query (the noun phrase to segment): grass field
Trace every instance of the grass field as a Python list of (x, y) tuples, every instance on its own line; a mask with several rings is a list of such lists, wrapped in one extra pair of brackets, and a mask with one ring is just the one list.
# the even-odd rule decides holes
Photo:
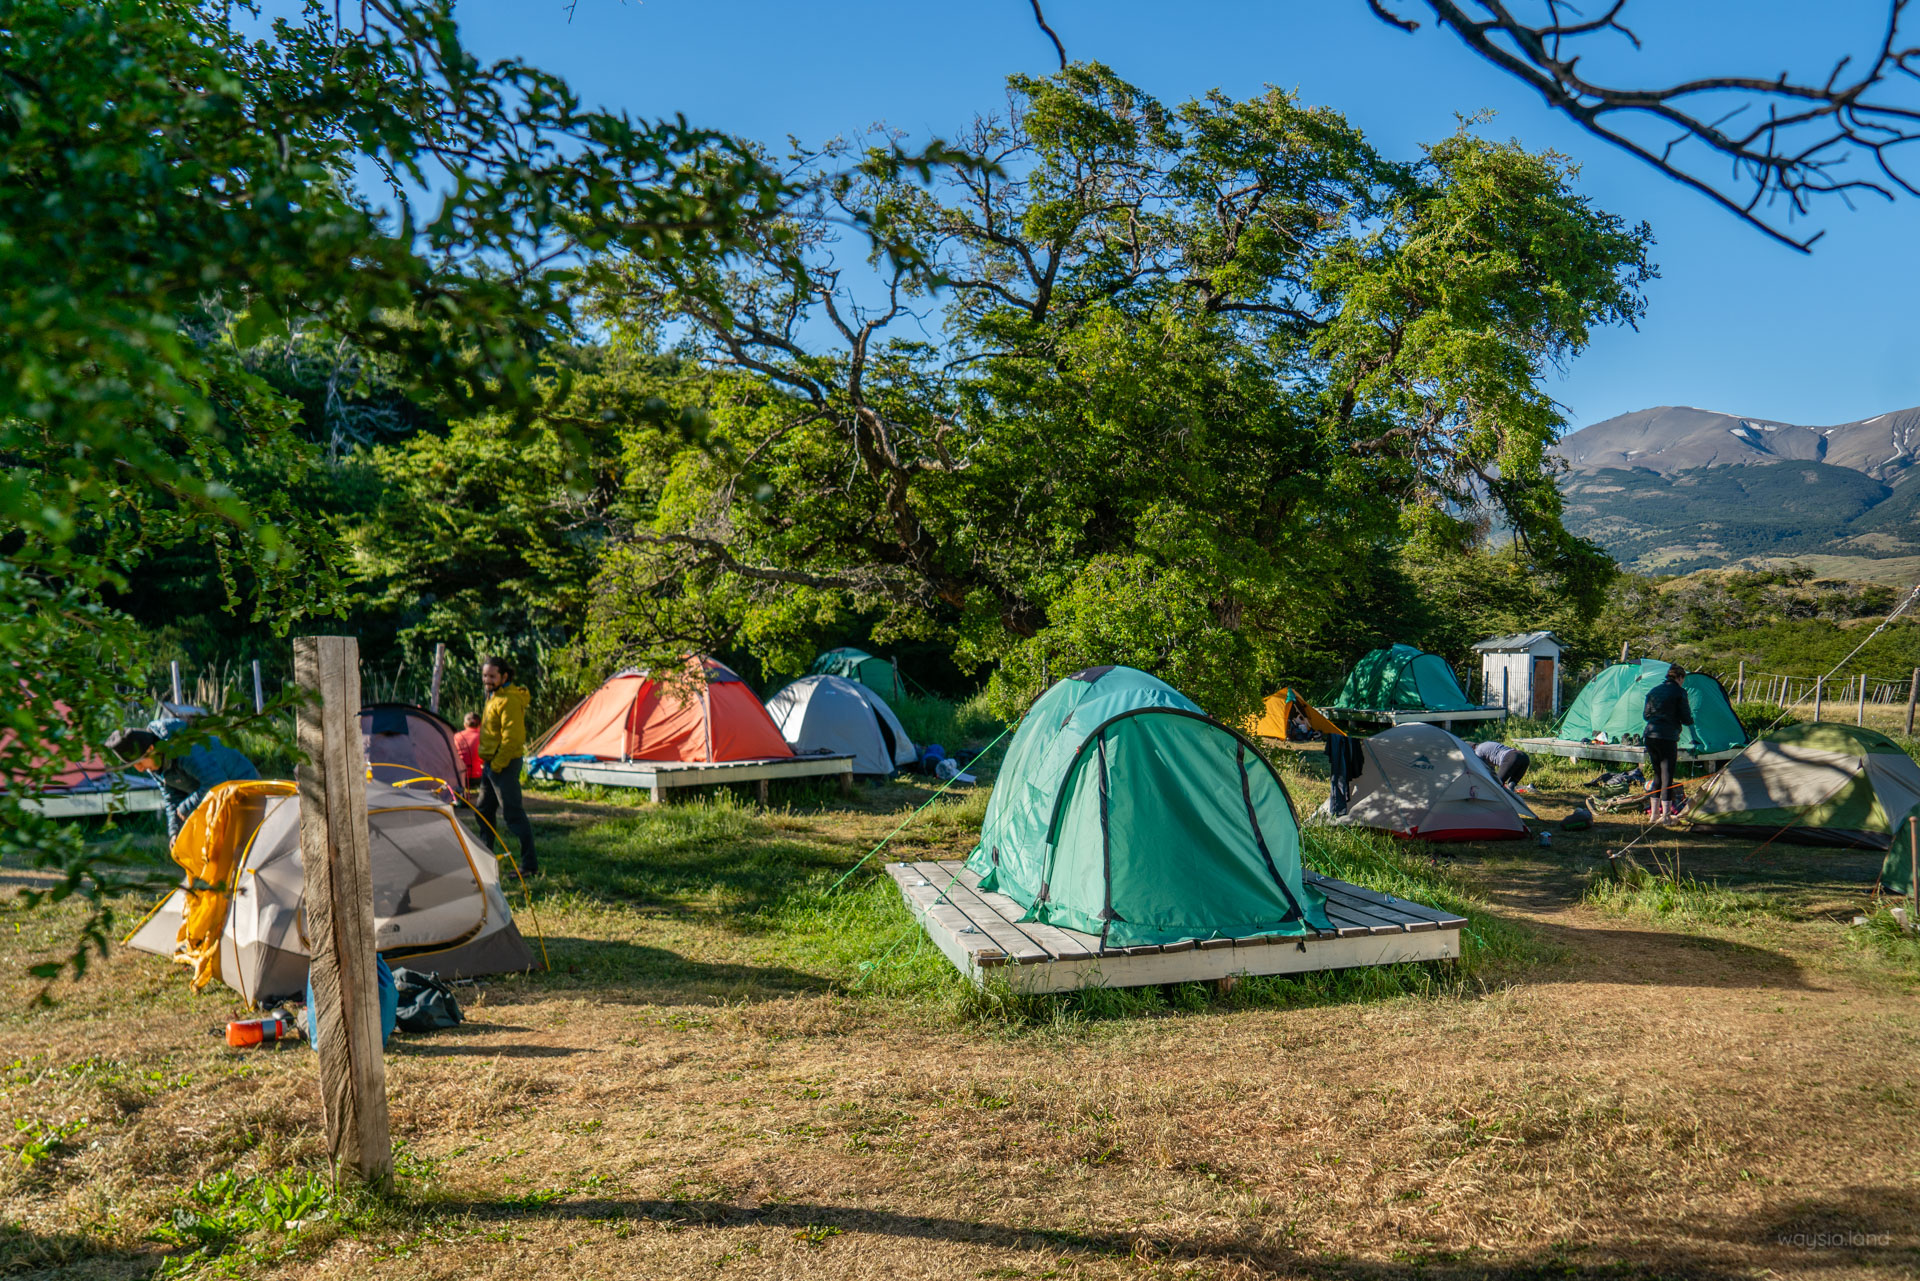
[[(226, 990), (191, 995), (177, 966), (119, 949), (37, 1009), (23, 968), (58, 947), (70, 917), (10, 913), (1, 943), (0, 1272), (78, 1277), (792, 1276), (1333, 1278), (1901, 1276), (1920, 1268), (1920, 949), (1883, 915), (1856, 929), (1879, 858), (1661, 833), (1635, 856), (1670, 875), (1623, 887), (1596, 870), (1639, 829), (1625, 817), (1536, 844), (1470, 845), (1436, 853), (1346, 831), (1310, 836), (1310, 859), (1335, 874), (1463, 912), (1472, 922), (1463, 963), (1240, 984), (1043, 999), (969, 987), (923, 939), (877, 861), (963, 855), (985, 806), (985, 787), (939, 799), (835, 893), (828, 886), (932, 795), (927, 784), (893, 783), (843, 799), (824, 789), (778, 790), (768, 811), (728, 796), (652, 809), (603, 791), (548, 789), (533, 800), (546, 870), (521, 927), (540, 926), (553, 969), (463, 991), (471, 1021), (452, 1032), (395, 1039), (387, 1070), (401, 1181), (393, 1197), (335, 1194), (326, 1183), (313, 1059), (304, 1048), (232, 1052), (215, 1033), (239, 1008)], [(1534, 775), (1541, 814), (1563, 816), (1590, 772), (1555, 761)], [(1303, 814), (1326, 793), (1319, 754), (1282, 752), (1279, 764)]]

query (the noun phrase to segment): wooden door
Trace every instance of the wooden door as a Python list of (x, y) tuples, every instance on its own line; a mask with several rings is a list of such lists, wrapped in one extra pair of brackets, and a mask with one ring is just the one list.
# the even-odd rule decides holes
[(1535, 656), (1532, 661), (1531, 698), (1532, 705), (1529, 710), (1529, 717), (1550, 717), (1554, 711), (1556, 660), (1551, 657)]

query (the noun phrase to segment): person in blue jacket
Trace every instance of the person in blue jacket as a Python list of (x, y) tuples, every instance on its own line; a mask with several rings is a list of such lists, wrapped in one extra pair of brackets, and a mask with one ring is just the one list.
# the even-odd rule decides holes
[(1674, 780), (1679, 742), (1683, 728), (1693, 726), (1693, 715), (1683, 682), (1687, 674), (1683, 666), (1669, 666), (1665, 680), (1648, 694), (1643, 705), (1643, 716), (1646, 726), (1643, 738), (1647, 756), (1649, 781), (1654, 787), (1651, 817), (1655, 822), (1678, 816), (1684, 806), (1684, 792), (1676, 787)]
[[(108, 737), (105, 746), (123, 761), (143, 770), (159, 769), (167, 800), (166, 812), (169, 846), (177, 838), (183, 824), (216, 785), (227, 781), (259, 779), (259, 771), (247, 757), (210, 734), (197, 740), (177, 754), (159, 752), (159, 743), (183, 732), (189, 723), (179, 716), (163, 715), (143, 729), (117, 730)], [(166, 756), (163, 764), (156, 765), (156, 756)]]

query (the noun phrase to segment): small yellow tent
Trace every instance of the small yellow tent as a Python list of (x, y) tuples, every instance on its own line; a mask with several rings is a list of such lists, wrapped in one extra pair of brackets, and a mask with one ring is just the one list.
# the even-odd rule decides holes
[(1295, 742), (1301, 736), (1296, 732), (1295, 721), (1300, 720), (1309, 728), (1324, 735), (1339, 735), (1345, 732), (1289, 687), (1283, 687), (1265, 700), (1263, 713), (1248, 723), (1246, 730), (1252, 736)]

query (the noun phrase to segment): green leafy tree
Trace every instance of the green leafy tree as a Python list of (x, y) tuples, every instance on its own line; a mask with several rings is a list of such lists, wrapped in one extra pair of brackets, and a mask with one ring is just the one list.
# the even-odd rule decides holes
[[(1564, 532), (1545, 450), (1561, 423), (1539, 377), (1586, 345), (1593, 327), (1637, 318), (1649, 237), (1578, 197), (1566, 162), (1459, 133), (1410, 163), (1384, 159), (1339, 115), (1276, 91), (1239, 103), (1217, 93), (1170, 109), (1095, 64), (1045, 79), (1013, 78), (1007, 114), (981, 120), (957, 142), (966, 157), (932, 168), (901, 167), (884, 139), (849, 173), (850, 146), (799, 159), (813, 191), (758, 253), (707, 274), (698, 293), (632, 259), (600, 295), (613, 324), (683, 319), (717, 378), (710, 408), (726, 450), (686, 454), (660, 487), (651, 523), (608, 552), (596, 590), (589, 637), (603, 663), (665, 663), (687, 645), (740, 643), (787, 671), (823, 621), (854, 610), (878, 616), (877, 637), (945, 635), (966, 663), (997, 663), (1002, 707), (1013, 711), (1047, 679), (1091, 662), (1129, 662), (1164, 674), (1221, 716), (1251, 709), (1269, 677), (1326, 645), (1342, 578), (1397, 541), (1405, 503), (1489, 504), (1518, 534), (1528, 554), (1592, 595), (1606, 558)], [(840, 228), (853, 221), (877, 235), (868, 274), (846, 267)], [(809, 263), (803, 275), (783, 269), (788, 250)]]
[[(122, 716), (143, 666), (140, 630), (104, 602), (183, 544), (212, 548), (233, 612), (278, 627), (341, 607), (335, 542), (295, 501), (319, 454), (299, 403), (260, 375), (259, 346), (317, 333), (388, 365), (399, 391), (464, 412), (529, 424), (558, 389), (542, 378), (544, 351), (577, 336), (576, 292), (592, 281), (597, 252), (611, 248), (672, 280), (697, 258), (724, 252), (788, 193), (783, 179), (740, 145), (680, 122), (650, 123), (583, 109), (563, 81), (514, 60), (483, 64), (461, 47), (449, 0), (367, 0), (347, 27), (317, 2), (261, 39), (243, 33), (234, 4), (175, 0), (19, 0), (0, 28), (0, 530), (0, 685), (14, 692), (0, 712), (0, 844), (67, 870), (55, 897), (102, 894), (112, 878), (73, 833), (36, 821), (21, 800)], [(355, 187), (360, 174), (385, 179), (378, 198)]]

